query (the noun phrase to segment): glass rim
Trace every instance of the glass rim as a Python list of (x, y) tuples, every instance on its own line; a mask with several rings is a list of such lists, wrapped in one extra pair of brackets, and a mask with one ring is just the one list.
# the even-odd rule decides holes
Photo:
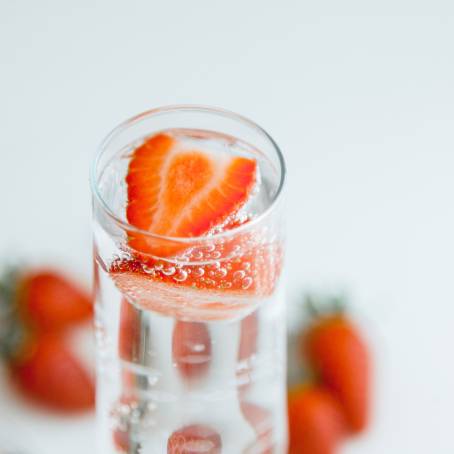
[[(189, 243), (207, 240), (229, 237), (248, 230), (258, 224), (271, 213), (281, 198), (286, 178), (286, 167), (283, 155), (279, 147), (272, 137), (258, 124), (248, 118), (236, 113), (222, 108), (193, 104), (179, 104), (175, 105), (168, 105), (147, 110), (127, 119), (116, 126), (107, 134), (98, 147), (90, 168), (90, 185), (92, 193), (106, 214), (122, 228), (127, 231), (160, 240), (183, 243)], [(270, 142), (278, 158), (280, 169), (280, 178), (278, 187), (268, 207), (255, 218), (239, 226), (232, 229), (216, 233), (190, 237), (180, 237), (161, 235), (136, 227), (120, 218), (111, 208), (100, 193), (97, 175), (99, 164), (101, 159), (107, 151), (109, 143), (119, 134), (129, 127), (145, 118), (176, 112), (192, 112), (190, 111), (217, 115), (234, 120), (249, 126)]]

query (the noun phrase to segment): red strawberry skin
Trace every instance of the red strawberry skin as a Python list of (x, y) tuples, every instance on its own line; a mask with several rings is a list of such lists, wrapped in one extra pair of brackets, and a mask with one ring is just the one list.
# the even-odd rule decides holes
[(80, 288), (61, 274), (52, 270), (38, 270), (27, 274), (21, 279), (19, 285), (19, 308), (23, 316), (33, 327), (43, 331), (55, 331), (86, 320), (92, 317), (93, 311), (92, 298)]
[(24, 394), (34, 401), (44, 406), (65, 412), (79, 411), (91, 409), (94, 405), (95, 397), (95, 387), (93, 379), (66, 345), (64, 340), (60, 335), (48, 334), (39, 337), (29, 344), (19, 360), (10, 365), (13, 381), (21, 390)]
[(335, 454), (339, 444), (343, 438), (345, 431), (345, 423), (343, 414), (338, 402), (329, 392), (318, 386), (307, 386), (301, 385), (290, 391), (288, 401), (289, 434), (290, 434), (289, 454)]
[(359, 433), (367, 427), (369, 417), (371, 369), (369, 354), (366, 344), (356, 327), (345, 317), (340, 315), (321, 317), (309, 330), (304, 338), (302, 347), (310, 363), (325, 386), (337, 397), (340, 402), (350, 429), (352, 433)]

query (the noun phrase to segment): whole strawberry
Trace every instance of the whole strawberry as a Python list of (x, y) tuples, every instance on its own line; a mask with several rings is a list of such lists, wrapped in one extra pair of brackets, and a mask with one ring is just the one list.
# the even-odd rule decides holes
[(31, 271), (18, 275), (17, 288), (17, 303), (22, 316), (35, 328), (45, 331), (51, 331), (64, 328), (88, 319), (93, 315), (93, 307), (91, 297), (73, 282), (59, 272), (44, 269)]
[(338, 401), (326, 390), (322, 387), (317, 385), (298, 385), (290, 390), (288, 397), (289, 442), (289, 454), (333, 454), (337, 452), (339, 445), (345, 434), (345, 419)]
[(303, 336), (301, 348), (310, 366), (314, 371), (320, 383), (328, 389), (339, 401), (344, 412), (350, 433), (359, 433), (365, 429), (369, 420), (371, 384), (371, 363), (368, 348), (359, 330), (346, 314), (338, 310), (325, 314), (318, 314), (310, 327)]
[(38, 403), (60, 411), (78, 411), (92, 408), (94, 404), (95, 390), (93, 378), (86, 367), (74, 353), (66, 339), (59, 334), (41, 334), (41, 335), (29, 341), (23, 348), (21, 354), (10, 363), (10, 370), (15, 385), (29, 398)]

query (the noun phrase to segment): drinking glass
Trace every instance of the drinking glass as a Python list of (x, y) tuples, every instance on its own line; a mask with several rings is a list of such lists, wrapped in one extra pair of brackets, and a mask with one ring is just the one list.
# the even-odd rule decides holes
[[(282, 197), (285, 175), (284, 159), (276, 143), (261, 127), (246, 118), (224, 110), (200, 106), (172, 106), (150, 110), (118, 125), (102, 142), (91, 169), (91, 183), (93, 195), (94, 263), (94, 279), (96, 302), (97, 376), (97, 412), (99, 453), (174, 454), (285, 453), (287, 448), (286, 390), (286, 337), (282, 274), (284, 250)], [(127, 185), (125, 180), (132, 152), (150, 136), (167, 131), (175, 132), (207, 148), (211, 146), (255, 159), (261, 172), (256, 187), (242, 214), (229, 228), (198, 237), (167, 237), (137, 228), (126, 221)], [(143, 251), (137, 244), (148, 244), (150, 253)], [(162, 256), (152, 251), (171, 251)]]

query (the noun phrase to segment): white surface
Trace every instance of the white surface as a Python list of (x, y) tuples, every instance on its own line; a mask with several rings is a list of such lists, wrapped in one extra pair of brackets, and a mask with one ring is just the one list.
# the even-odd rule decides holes
[[(123, 1), (32, 2), (4, 0), (0, 4), (0, 198), (1, 207), (0, 252), (5, 259), (18, 254), (38, 260), (54, 260), (90, 278), (90, 199), (87, 174), (89, 162), (100, 139), (118, 122), (149, 107), (172, 103), (199, 103), (223, 106), (251, 117), (268, 129), (284, 150), (288, 162), (289, 280), (291, 301), (307, 286), (338, 283), (350, 289), (369, 330), (376, 357), (376, 410), (373, 428), (363, 439), (346, 444), (344, 454), (453, 453), (452, 421), (454, 370), (450, 346), (454, 344), (452, 270), (454, 219), (453, 215), (454, 115), (454, 2), (387, 0), (377, 2), (349, 1), (187, 1), (183, 2)], [(92, 419), (58, 421), (27, 413), (9, 394), (4, 385), (0, 405), (0, 441), (9, 439), (32, 454), (76, 453), (89, 452), (94, 432)]]

